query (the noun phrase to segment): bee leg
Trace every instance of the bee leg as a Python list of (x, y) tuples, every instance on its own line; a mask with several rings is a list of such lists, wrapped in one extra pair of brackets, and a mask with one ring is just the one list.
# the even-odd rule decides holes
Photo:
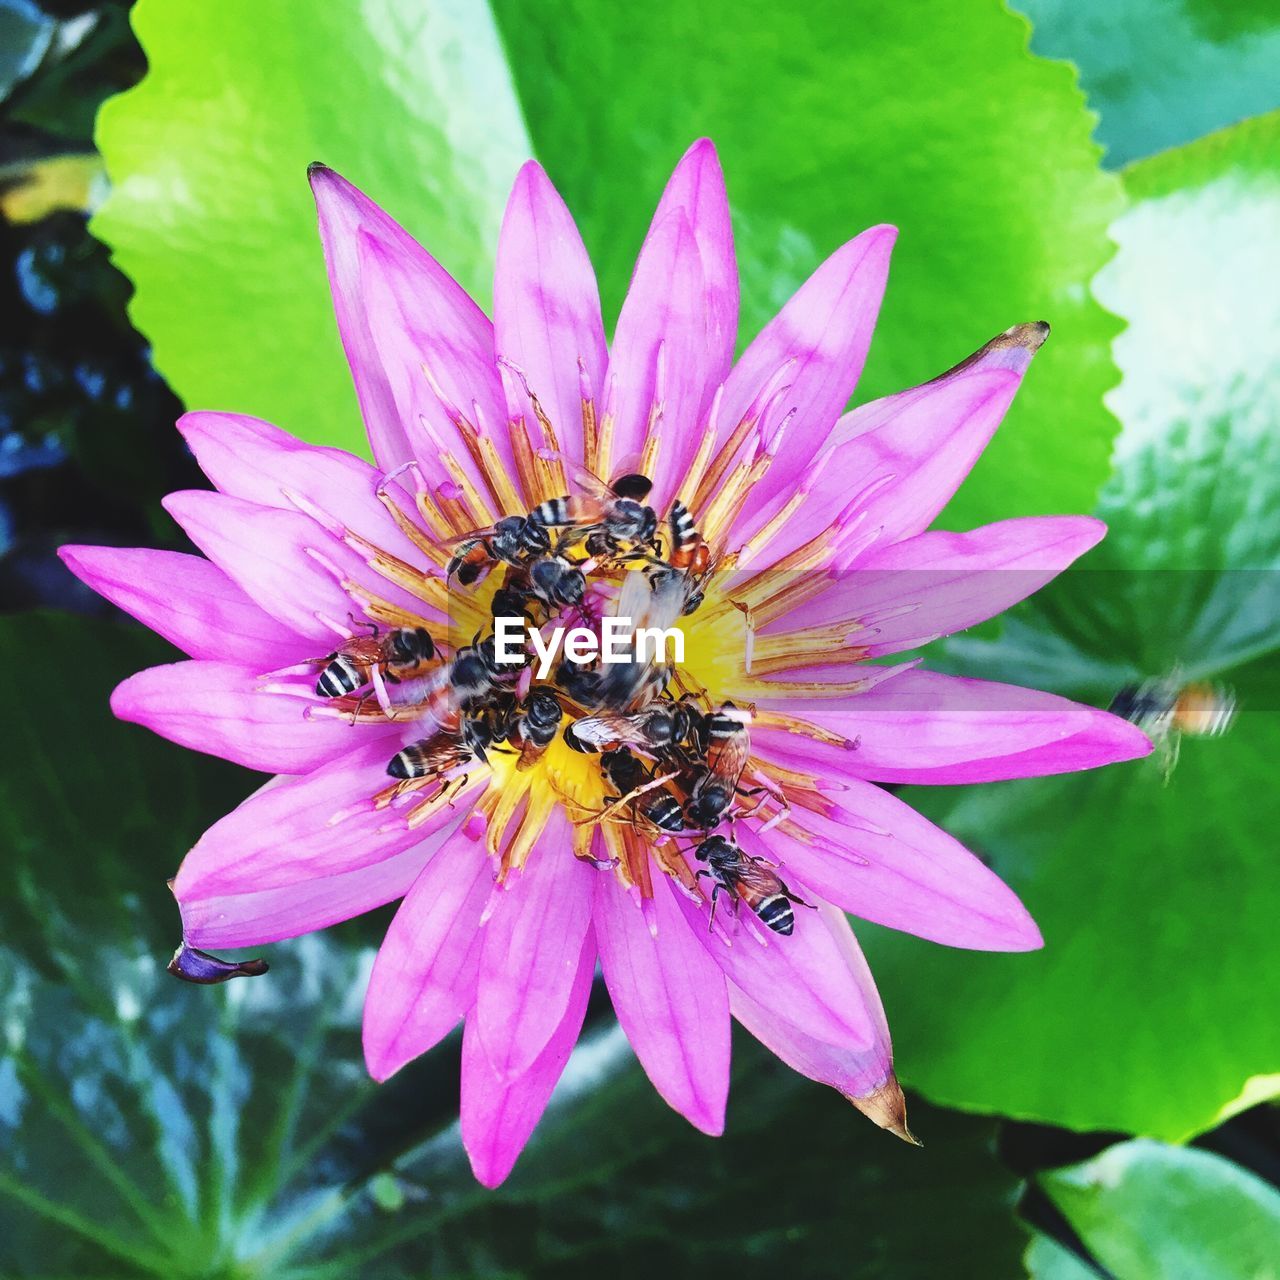
[(391, 719), (396, 719), (395, 709), (390, 700), (383, 678), (380, 664), (375, 663), (370, 666), (370, 677), (378, 703), (384, 714)]
[(353, 612), (348, 611), (347, 617), (353, 631), (358, 628), (365, 627), (369, 627), (371, 637), (376, 637), (379, 633), (379, 628), (376, 623), (368, 620), (361, 620), (356, 618)]

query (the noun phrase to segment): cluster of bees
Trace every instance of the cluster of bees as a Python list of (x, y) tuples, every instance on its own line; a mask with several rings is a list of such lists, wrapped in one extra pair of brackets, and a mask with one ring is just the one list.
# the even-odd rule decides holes
[[(771, 931), (786, 935), (794, 930), (792, 903), (802, 903), (769, 865), (715, 829), (737, 817), (736, 799), (768, 791), (785, 815), (787, 801), (770, 789), (742, 786), (750, 754), (749, 711), (668, 688), (672, 668), (657, 658), (610, 664), (561, 662), (550, 680), (534, 683), (528, 651), (517, 662), (501, 661), (492, 629), (445, 659), (425, 628), (381, 629), (369, 623), (369, 633), (354, 636), (325, 658), (314, 689), (322, 699), (348, 699), (355, 707), (374, 695), (391, 718), (414, 718), (430, 726), (430, 732), (394, 755), (386, 771), (401, 787), (437, 781), (443, 789), (464, 784), (467, 768), (498, 750), (517, 754), (516, 769), (529, 769), (560, 734), (570, 749), (598, 756), (606, 806), (582, 821), (625, 821), (654, 843), (684, 838), (711, 888), (711, 925), (722, 894), (735, 912), (744, 902)], [(662, 521), (646, 502), (652, 483), (643, 474), (627, 473), (607, 484), (586, 472), (577, 476), (582, 493), (550, 499), (529, 512), (468, 533), (453, 541), (446, 576), (464, 590), (493, 575), (498, 579), (490, 607), (491, 618), (518, 618), (537, 628), (569, 613), (590, 625), (589, 576), (621, 579), (613, 612), (639, 626), (666, 628), (699, 609), (714, 564), (689, 510), (676, 499)]]

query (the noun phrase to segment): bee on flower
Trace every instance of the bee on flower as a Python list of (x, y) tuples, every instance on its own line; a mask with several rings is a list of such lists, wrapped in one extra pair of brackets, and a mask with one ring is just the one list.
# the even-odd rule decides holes
[[(980, 782), (1089, 768), (1146, 754), (1150, 741), (1126, 720), (1043, 693), (877, 661), (990, 618), (1050, 580), (1103, 536), (1098, 520), (1053, 515), (1004, 521), (962, 534), (929, 530), (1001, 421), (1048, 327), (1017, 324), (929, 383), (847, 410), (872, 338), (896, 231), (866, 230), (826, 259), (736, 361), (738, 284), (724, 179), (710, 141), (688, 150), (664, 190), (609, 344), (593, 272), (568, 210), (537, 163), (519, 171), (498, 242), (492, 319), (371, 199), (323, 165), (310, 172), (337, 318), (375, 461), (301, 443), (279, 428), (241, 414), (192, 412), (178, 424), (215, 490), (171, 494), (165, 505), (203, 555), (136, 549), (64, 547), (72, 571), (189, 655), (127, 679), (113, 694), (114, 711), (179, 743), (278, 776), (204, 833), (172, 883), (182, 917), (182, 975), (208, 982), (261, 970), (214, 957), (216, 949), (270, 945), (402, 899), (373, 968), (363, 1014), (367, 1067), (382, 1080), (462, 1025), (461, 1133), (478, 1180), (492, 1187), (506, 1178), (542, 1112), (580, 1032), (597, 963), (627, 1038), (660, 1095), (706, 1134), (723, 1131), (733, 1018), (799, 1072), (834, 1087), (884, 1128), (909, 1136), (884, 1012), (845, 913), (957, 947), (1018, 951), (1042, 945), (1036, 925), (1011, 891), (975, 856), (878, 784)], [(543, 632), (566, 625), (601, 634), (607, 617), (682, 631), (684, 651), (612, 667), (599, 659), (499, 662), (495, 612)]]

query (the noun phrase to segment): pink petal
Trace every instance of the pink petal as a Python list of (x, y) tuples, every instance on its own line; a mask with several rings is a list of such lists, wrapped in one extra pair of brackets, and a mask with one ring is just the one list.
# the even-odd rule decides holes
[[(778, 398), (773, 416), (763, 424), (766, 441), (789, 411), (796, 411), (782, 442), (779, 460), (755, 487), (743, 527), (776, 496), (793, 489), (797, 476), (823, 446), (856, 387), (867, 354), (887, 279), (889, 259), (898, 232), (891, 226), (875, 226), (835, 251), (807, 280), (741, 356), (727, 381), (718, 424), (718, 439), (723, 444), (765, 386), (785, 368), (780, 385), (790, 388)], [(851, 476), (858, 480), (859, 471), (845, 470), (844, 487), (847, 499)]]
[(651, 904), (653, 930), (640, 907), (610, 874), (597, 879), (593, 916), (604, 977), (619, 1021), (648, 1076), (662, 1097), (701, 1131), (715, 1136), (722, 1133), (729, 1080), (730, 1042), (729, 1007), (722, 972), (698, 940), (694, 938), (664, 876), (655, 876)]
[(210, 661), (188, 661), (145, 669), (119, 684), (111, 698), (112, 711), (121, 720), (141, 724), (171, 741), (266, 773), (303, 774), (375, 736), (386, 736), (377, 726), (354, 725), (337, 718), (307, 720), (305, 713), (310, 703), (306, 699), (263, 692), (254, 670), (238, 664)]
[[(770, 476), (778, 475), (783, 492), (773, 504), (762, 504), (764, 490), (754, 492), (752, 514), (742, 522), (744, 531), (755, 531), (785, 501), (786, 491), (799, 487), (809, 495), (768, 546), (767, 562), (778, 559), (829, 525), (836, 514), (861, 515), (860, 528), (877, 533), (880, 547), (923, 533), (951, 498), (998, 427), (1033, 356), (1048, 334), (1047, 325), (1020, 325), (1000, 335), (956, 367), (928, 383), (864, 405), (839, 419), (826, 449), (803, 476), (792, 466), (771, 469)], [(852, 497), (870, 490), (868, 498), (846, 511)]]
[[(177, 424), (205, 474), (222, 493), (260, 505), (321, 515), (326, 526), (339, 532), (345, 530), (414, 565), (422, 561), (422, 553), (403, 532), (375, 493), (386, 477), (365, 461), (339, 449), (308, 446), (271, 424), (245, 415), (199, 411), (185, 414)], [(394, 482), (387, 489), (406, 511), (412, 511), (412, 502)]]
[(384, 241), (361, 232), (358, 250), (368, 329), (382, 366), (382, 376), (403, 424), (410, 447), (425, 476), (441, 485), (454, 483), (441, 458), (447, 454), (481, 494), (491, 493), (469, 447), (466, 433), (459, 425), (460, 417), (490, 435), (502, 467), (509, 474), (515, 474), (505, 404), (498, 377), (491, 325), (478, 311), (484, 334), (460, 331), (452, 322), (452, 313), (440, 310), (439, 300), (423, 294), (420, 276), (408, 268), (403, 256)]
[(1068, 516), (1014, 518), (965, 533), (927, 532), (891, 546), (873, 550), (855, 568), (838, 574), (828, 592), (779, 619), (768, 631), (789, 631), (803, 627), (826, 626), (845, 619), (850, 623), (850, 643), (863, 647), (871, 657), (904, 651), (974, 625), (999, 614), (1041, 588), (1102, 538), (1106, 526), (1093, 518)]
[[(861, 992), (851, 978), (828, 931), (815, 911), (796, 905), (793, 935), (764, 937), (764, 927), (752, 919), (744, 905), (738, 929), (734, 930), (730, 904), (721, 899), (714, 933), (708, 928), (709, 910), (690, 901), (682, 893), (674, 896), (691, 929), (729, 980), (761, 1004), (789, 1020), (801, 1030), (821, 1040), (870, 1046), (875, 1032)], [(727, 940), (720, 930), (722, 917), (730, 932)]]
[(589, 931), (582, 941), (563, 1014), (542, 1050), (524, 1073), (509, 1079), (494, 1068), (473, 1015), (467, 1018), (463, 1035), (460, 1116), (461, 1135), (477, 1180), (492, 1189), (504, 1181), (542, 1115), (580, 1034), (592, 985), (595, 957), (595, 942)]
[[(595, 274), (570, 213), (540, 165), (530, 160), (519, 172), (505, 214), (498, 245), (494, 292), (494, 323), (497, 352), (521, 371), (555, 428), (563, 450), (574, 462), (583, 462), (582, 389), (579, 361), (599, 413), (602, 406), (608, 357)], [(516, 382), (527, 422), (534, 422), (533, 409)]]
[(352, 581), (367, 581), (378, 588), (377, 593), (400, 602), (403, 595), (372, 573), (355, 553), (335, 539), (312, 518), (300, 512), (266, 507), (209, 491), (184, 491), (168, 495), (162, 503), (198, 547), (255, 601), (287, 627), (309, 638), (317, 650), (309, 656), (324, 656), (339, 639), (330, 623), (347, 625), (348, 616), (359, 604), (340, 584), (337, 573)]
[(294, 885), (380, 863), (460, 819), (467, 806), (457, 798), (419, 827), (410, 828), (403, 807), (374, 809), (373, 796), (389, 784), (385, 767), (400, 743), (399, 731), (381, 740), (373, 741), (301, 777), (283, 779), (260, 789), (210, 828), (186, 856), (173, 885), (180, 904), (196, 897), (221, 896)]
[(729, 995), (732, 1012), (747, 1030), (791, 1068), (811, 1079), (833, 1087), (878, 1124), (910, 1142), (914, 1140), (906, 1126), (905, 1100), (893, 1072), (890, 1034), (874, 981), (845, 917), (826, 903), (819, 908), (841, 951), (853, 977), (862, 990), (877, 1032), (871, 1048), (859, 1048), (815, 1040), (731, 986)]
[(663, 510), (689, 468), (707, 419), (714, 389), (729, 373), (737, 331), (738, 287), (731, 225), (722, 171), (713, 145), (705, 138), (693, 144), (676, 167), (660, 201), (641, 251), (616, 329), (610, 365), (610, 382), (616, 384), (616, 399), (609, 400), (616, 417), (611, 470), (618, 471), (628, 457), (642, 452), (654, 399), (662, 400), (663, 412), (656, 429), (661, 444), (650, 475), (655, 485), (650, 504)]
[(753, 748), (763, 757), (800, 768), (817, 769), (827, 778), (852, 776), (878, 782), (931, 783), (990, 780), (1095, 767), (1145, 755), (1152, 749), (1146, 736), (1120, 718), (1051, 694), (1000, 683), (966, 679), (920, 670), (909, 670), (865, 692), (831, 698), (757, 697), (758, 708), (779, 711), (858, 742), (855, 749), (832, 748), (798, 733), (755, 725), (752, 729)]
[(451, 838), (467, 815), (464, 811), (454, 814), (449, 824), (431, 834), (428, 838), (382, 860), (270, 889), (241, 888), (207, 893), (197, 889), (180, 897), (184, 938), (192, 945), (211, 949), (256, 946), (309, 933), (352, 918), (405, 896), (435, 850)]
[[(391, 218), (353, 185), (322, 165), (312, 165), (311, 178), (339, 330), (349, 362), (375, 458), (385, 471), (415, 458), (429, 468), (436, 459), (433, 437), (442, 440), (461, 458), (465, 453), (458, 430), (444, 407), (426, 385), (421, 366), (426, 360), (448, 396), (470, 417), (473, 398), (478, 401), (492, 431), (505, 422), (505, 407), (494, 361), (493, 334), (489, 320), (447, 272)], [(500, 455), (510, 462), (508, 438), (500, 431), (494, 436)], [(389, 324), (388, 306), (404, 313)], [(418, 415), (427, 419), (425, 431)]]
[[(952, 494), (1004, 416), (1020, 380), (1009, 370), (975, 368), (962, 376), (944, 379), (865, 406), (840, 420), (829, 444), (803, 473), (783, 470), (789, 485), (771, 502), (761, 506), (757, 487), (750, 512), (741, 523), (744, 536), (757, 533), (798, 490), (804, 497), (765, 547), (757, 548), (759, 563), (773, 563), (826, 530), (849, 528), (854, 552), (868, 546), (885, 547), (923, 531)], [(847, 568), (853, 562), (846, 551), (837, 555), (833, 563)], [(882, 425), (861, 435), (868, 421)]]
[(793, 879), (821, 898), (864, 919), (951, 946), (996, 951), (1019, 951), (1040, 948), (1042, 940), (1036, 925), (1012, 891), (972, 853), (909, 806), (873, 784), (845, 778), (828, 815), (794, 810), (790, 821), (809, 836), (793, 836), (776, 827), (763, 836), (744, 828), (738, 835), (744, 850), (782, 864), (779, 873), (789, 884)]
[(238, 662), (265, 671), (300, 661), (310, 651), (313, 642), (290, 630), (257, 606), (223, 571), (202, 557), (162, 550), (69, 545), (60, 548), (58, 553), (71, 572), (100, 594), (194, 658)]
[(363, 1040), (365, 1057), (371, 1076), (382, 1081), (445, 1037), (472, 1007), (475, 998), (481, 942), (480, 917), (493, 887), (493, 872), (484, 848), (460, 835), (439, 849), (421, 872), (395, 916), (377, 955), (364, 1005)]
[[(648, 235), (618, 321), (611, 355), (608, 412), (615, 422), (609, 469), (611, 475), (636, 466), (647, 436), (655, 431), (662, 443), (650, 475), (655, 487), (649, 501), (660, 510), (671, 489), (669, 477), (701, 430), (713, 387), (726, 370), (729, 357), (713, 349), (702, 267), (691, 227), (683, 210), (675, 210)], [(661, 420), (651, 429), (655, 403), (662, 406)]]
[(562, 809), (555, 810), (522, 872), (512, 873), (496, 894), (495, 906), (485, 927), (474, 1028), (485, 1046), (494, 1071), (511, 1080), (525, 1073), (547, 1044), (561, 1020), (572, 989), (580, 948), (590, 924), (594, 869), (572, 856), (569, 824)]

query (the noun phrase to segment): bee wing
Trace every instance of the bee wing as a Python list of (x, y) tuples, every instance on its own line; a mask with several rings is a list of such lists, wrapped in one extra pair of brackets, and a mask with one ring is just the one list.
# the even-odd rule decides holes
[(474, 529), (463, 533), (451, 534), (442, 538), (428, 538), (434, 545), (444, 548), (453, 548), (465, 542), (490, 537), (495, 533), (495, 526), (491, 525)]
[(422, 705), (426, 706), (429, 718), (442, 727), (449, 725), (461, 706), (462, 699), (450, 682), (450, 664), (441, 664), (422, 675), (403, 680), (396, 684), (386, 686), (387, 697), (394, 708), (407, 709)]
[(746, 899), (748, 891), (752, 895), (763, 897), (781, 891), (783, 887), (780, 879), (771, 869), (752, 856), (744, 854), (736, 871), (736, 879), (740, 894)]
[(575, 735), (582, 741), (598, 749), (618, 743), (644, 748), (648, 742), (643, 732), (647, 719), (647, 715), (612, 715), (585, 717), (575, 721), (573, 727)]
[(726, 739), (712, 744), (706, 756), (710, 772), (719, 778), (736, 786), (745, 768), (750, 756), (750, 737), (745, 731), (731, 735)]

